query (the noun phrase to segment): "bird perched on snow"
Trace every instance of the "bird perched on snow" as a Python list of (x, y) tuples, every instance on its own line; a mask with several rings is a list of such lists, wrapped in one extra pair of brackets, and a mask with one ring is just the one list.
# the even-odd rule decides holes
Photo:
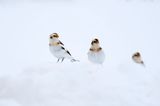
[(138, 52), (137, 52), (133, 54), (132, 57), (133, 61), (139, 64), (140, 64), (144, 65), (144, 63), (141, 57), (141, 54)]
[(65, 48), (63, 43), (58, 39), (59, 37), (60, 36), (56, 33), (52, 33), (49, 37), (49, 48), (52, 54), (57, 58), (58, 58), (57, 62), (59, 62), (61, 60), (62, 63), (64, 60), (65, 59), (70, 59), (71, 61), (72, 62), (77, 61), (79, 60), (75, 60), (72, 56), (70, 52), (66, 49)]
[(100, 46), (99, 42), (100, 41), (96, 38), (92, 40), (90, 50), (89, 48), (88, 56), (88, 60), (92, 62), (92, 63), (101, 64), (104, 62), (105, 58), (105, 54)]

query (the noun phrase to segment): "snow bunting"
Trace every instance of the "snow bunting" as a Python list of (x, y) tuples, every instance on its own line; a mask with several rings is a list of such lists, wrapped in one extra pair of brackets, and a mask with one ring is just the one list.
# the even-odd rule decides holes
[(79, 61), (74, 59), (69, 51), (65, 49), (64, 44), (58, 39), (59, 37), (60, 36), (56, 33), (54, 33), (50, 35), (49, 38), (49, 48), (52, 54), (57, 58), (58, 58), (57, 62), (59, 62), (61, 60), (62, 63), (65, 58), (72, 60), (70, 61), (72, 62), (77, 61)]
[(138, 52), (137, 52), (133, 54), (132, 57), (133, 61), (139, 64), (140, 64), (144, 65), (144, 63), (141, 57), (141, 54)]
[(96, 38), (92, 40), (90, 50), (89, 48), (88, 56), (88, 60), (92, 62), (93, 63), (102, 64), (104, 62), (105, 58), (105, 54), (100, 46), (99, 42), (100, 41)]

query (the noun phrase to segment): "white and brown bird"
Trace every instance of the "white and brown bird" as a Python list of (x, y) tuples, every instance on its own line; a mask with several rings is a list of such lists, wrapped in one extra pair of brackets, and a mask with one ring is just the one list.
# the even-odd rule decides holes
[(88, 60), (93, 63), (100, 64), (102, 64), (104, 62), (105, 58), (105, 54), (102, 48), (101, 46), (100, 48), (100, 44), (98, 39), (96, 38), (91, 41), (91, 46), (88, 53)]
[(64, 59), (68, 59), (72, 61), (71, 62), (77, 61), (79, 60), (75, 60), (72, 56), (70, 52), (66, 49), (65, 48), (63, 43), (58, 39), (59, 37), (60, 36), (56, 33), (52, 33), (49, 37), (49, 48), (51, 53), (57, 58), (58, 58), (57, 62), (59, 62), (61, 60), (62, 63)]
[(141, 56), (140, 52), (137, 52), (133, 54), (132, 57), (132, 58), (135, 63), (142, 64), (144, 66), (145, 66)]

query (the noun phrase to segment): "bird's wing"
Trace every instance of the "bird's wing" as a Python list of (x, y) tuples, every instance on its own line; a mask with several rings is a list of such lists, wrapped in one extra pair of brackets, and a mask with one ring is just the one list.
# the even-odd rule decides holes
[(71, 53), (67, 50), (66, 52), (71, 56)]
[(59, 39), (59, 43), (64, 46), (64, 45)]
[(60, 47), (64, 50), (71, 56), (71, 53), (63, 47)]

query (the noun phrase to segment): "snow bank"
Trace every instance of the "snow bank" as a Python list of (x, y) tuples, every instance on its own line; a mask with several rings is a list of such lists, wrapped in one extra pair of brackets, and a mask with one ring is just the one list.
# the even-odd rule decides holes
[[(98, 105), (104, 106), (109, 105), (113, 106), (118, 105), (126, 106), (129, 105), (133, 106), (136, 105), (140, 106), (153, 105), (157, 105), (159, 101), (153, 102), (157, 99), (155, 95), (153, 95), (153, 90), (155, 87), (155, 80), (145, 68), (141, 66), (131, 66), (125, 67), (121, 65), (117, 68), (111, 65), (105, 66), (96, 66), (92, 64), (84, 63), (64, 63), (60, 64), (50, 63), (46, 63), (45, 65), (43, 64), (25, 69), (23, 72), (18, 74), (19, 75), (5, 77), (1, 78), (0, 82), (1, 86), (0, 95), (1, 99), (0, 103), (3, 106), (9, 106), (8, 102), (16, 105), (11, 105), (13, 106), (55, 106), (86, 106), (100, 106)], [(4, 105), (2, 104), (7, 103)]]

